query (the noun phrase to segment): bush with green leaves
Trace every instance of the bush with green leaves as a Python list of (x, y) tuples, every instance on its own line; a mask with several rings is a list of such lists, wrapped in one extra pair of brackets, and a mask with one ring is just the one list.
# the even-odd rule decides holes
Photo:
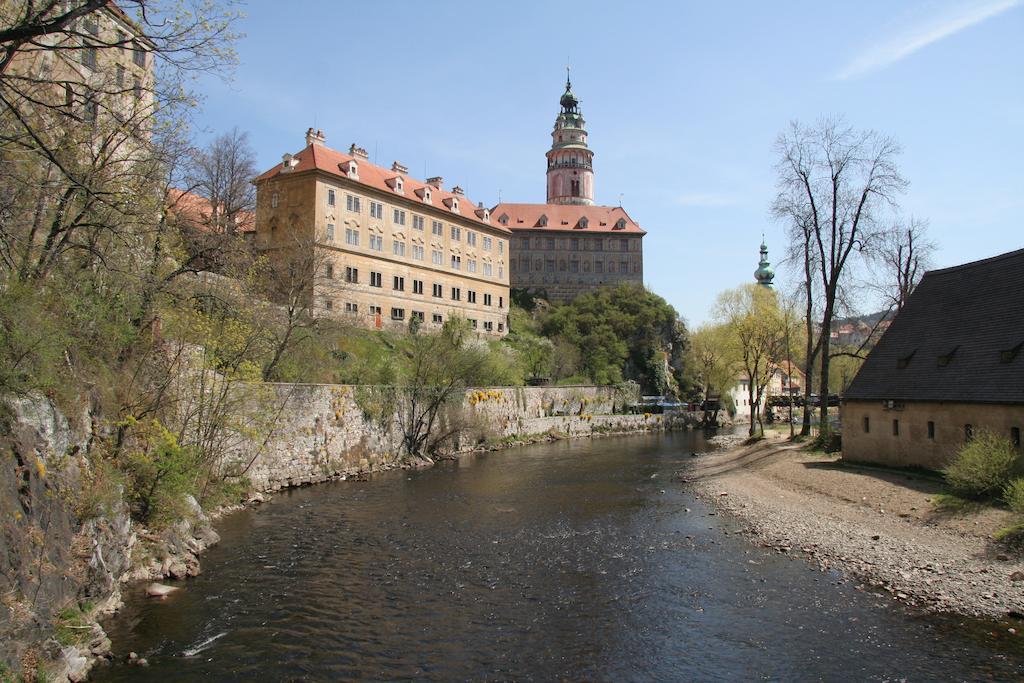
[(198, 493), (201, 473), (201, 463), (195, 449), (181, 446), (176, 436), (157, 420), (145, 424), (139, 423), (131, 425), (133, 431), (132, 448), (122, 455), (120, 465), (126, 476), (129, 500), (132, 517), (142, 523), (160, 528), (175, 522), (187, 514), (186, 496)]
[(977, 499), (994, 498), (1000, 496), (1009, 482), (1014, 471), (1017, 455), (1009, 440), (987, 431), (979, 431), (972, 439), (961, 447), (952, 461), (943, 470), (947, 486), (952, 493), (961, 497)]
[(1003, 500), (1010, 508), (1016, 514), (1024, 516), (1024, 478), (1016, 478), (1009, 482), (1003, 489)]

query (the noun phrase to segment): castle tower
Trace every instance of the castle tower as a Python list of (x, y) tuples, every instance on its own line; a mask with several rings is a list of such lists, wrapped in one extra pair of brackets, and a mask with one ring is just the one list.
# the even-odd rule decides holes
[(552, 147), (547, 153), (547, 204), (594, 205), (592, 152), (587, 145), (587, 133), (585, 129), (585, 122), (579, 109), (579, 101), (571, 90), (571, 83), (567, 74), (566, 89), (560, 100), (561, 111), (557, 117), (552, 134)]
[(774, 270), (771, 267), (767, 257), (768, 251), (766, 244), (762, 241), (760, 248), (760, 257), (759, 266), (754, 273), (755, 278), (759, 284), (769, 288), (773, 287)]

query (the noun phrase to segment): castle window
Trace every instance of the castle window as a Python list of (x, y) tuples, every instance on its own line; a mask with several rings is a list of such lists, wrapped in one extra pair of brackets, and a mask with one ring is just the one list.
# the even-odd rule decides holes
[(969, 442), (969, 441), (973, 440), (974, 432), (972, 424), (965, 424), (964, 429), (964, 435), (965, 441)]
[(459, 201), (457, 197), (456, 197), (452, 199), (452, 205), (451, 207), (452, 211), (458, 213), (459, 211)]
[(359, 273), (357, 268), (350, 267), (346, 267), (345, 281), (349, 283), (358, 284), (359, 280)]
[(443, 236), (443, 224), (439, 221), (432, 221), (432, 235)]
[[(335, 206), (336, 199), (335, 190), (331, 189), (328, 189), (327, 194), (327, 205), (332, 207)], [(351, 211), (351, 196), (349, 196), (349, 208)]]
[(546, 215), (542, 215), (538, 220), (537, 225), (539, 227), (546, 227), (548, 224), (548, 219)]
[(142, 49), (138, 43), (133, 43), (133, 60), (134, 64), (140, 67), (145, 67), (146, 59), (145, 51)]
[[(571, 194), (576, 197), (580, 196), (580, 182), (577, 180), (571, 180)], [(577, 160), (573, 159), (573, 165), (576, 165), (576, 161)]]
[(431, 203), (432, 199), (431, 191), (429, 187), (425, 188), (424, 189), (424, 196), (423, 198), (425, 202), (430, 203)]
[(277, 192), (273, 192), (271, 195), (271, 208), (277, 208), (279, 201), (279, 196)]
[(625, 228), (626, 224), (625, 220), (621, 218), (616, 222), (615, 227), (615, 229), (621, 230)]
[(892, 419), (892, 428), (893, 436), (899, 436), (899, 419)]
[(467, 302), (474, 304), (477, 302), (477, 293), (472, 290), (467, 290)]
[(864, 415), (862, 423), (863, 433), (870, 433), (870, 418)]
[(1011, 442), (1013, 446), (1019, 448), (1021, 445), (1021, 433), (1019, 427), (1012, 427), (1010, 431), (1011, 433)]
[(326, 229), (326, 237), (327, 241), (334, 241), (334, 232), (335, 228), (334, 224), (327, 224)]
[(492, 274), (492, 264), (490, 263), (484, 263), (483, 266), (483, 275), (487, 276), (491, 276)]
[(334, 273), (333, 264), (329, 263), (325, 265), (325, 277), (328, 279), (334, 279)]
[(422, 216), (414, 215), (413, 218), (413, 229), (421, 231), (425, 230), (424, 229), (424, 219)]
[(405, 310), (401, 308), (391, 308), (391, 319), (399, 321), (404, 320), (405, 316)]
[(443, 297), (443, 288), (441, 284), (434, 283), (432, 286), (432, 296), (439, 298)]
[(441, 314), (434, 313), (432, 316), (432, 322), (439, 325), (443, 323), (443, 318)]
[(395, 191), (400, 193), (404, 192), (404, 181), (400, 176), (395, 178)]
[(927, 431), (928, 439), (934, 440), (935, 436), (935, 425), (934, 421), (927, 421)]

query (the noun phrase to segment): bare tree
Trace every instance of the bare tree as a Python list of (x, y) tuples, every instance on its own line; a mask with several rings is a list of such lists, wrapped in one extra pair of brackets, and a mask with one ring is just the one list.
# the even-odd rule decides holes
[(837, 119), (826, 119), (811, 128), (795, 122), (775, 143), (779, 159), (776, 167), (779, 191), (773, 207), (774, 216), (791, 224), (791, 237), (798, 239), (795, 250), (804, 253), (805, 272), (814, 271), (816, 284), (807, 286), (807, 311), (812, 312), (817, 304), (813, 297), (821, 296), (816, 347), (820, 364), (821, 424), (827, 424), (827, 397), (829, 392), (830, 330), (842, 289), (857, 259), (876, 239), (883, 211), (894, 208), (896, 197), (908, 185), (894, 162), (901, 149), (895, 141), (874, 131), (856, 131)]
[(879, 281), (876, 285), (891, 308), (898, 313), (904, 306), (907, 300), (926, 270), (930, 267), (936, 246), (927, 235), (928, 221), (911, 217), (906, 224), (896, 224), (889, 230), (882, 234), (874, 254), (875, 259), (881, 269)]
[(256, 196), (255, 186), (251, 182), (257, 174), (255, 153), (249, 142), (248, 134), (235, 128), (218, 136), (205, 148), (193, 151), (189, 188), (210, 202), (206, 228), (216, 233), (233, 234), (248, 215), (255, 210)]
[(275, 252), (267, 255), (258, 262), (254, 270), (254, 293), (266, 302), (258, 305), (263, 307), (267, 324), (265, 329), (271, 354), (262, 371), (264, 381), (278, 380), (281, 362), (287, 354), (303, 343), (317, 326), (321, 312), (333, 309), (334, 301), (345, 286), (341, 273), (335, 271), (334, 262), (326, 250), (316, 248), (315, 244), (298, 239), (287, 248), (279, 247)]

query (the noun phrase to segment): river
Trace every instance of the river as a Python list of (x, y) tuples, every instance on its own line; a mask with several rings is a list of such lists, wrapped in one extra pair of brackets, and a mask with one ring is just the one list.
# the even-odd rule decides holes
[(149, 660), (148, 668), (118, 664), (94, 669), (95, 681), (309, 681), (341, 679), (675, 681), (702, 680), (1004, 680), (1024, 675), (1024, 660), (978, 629), (951, 618), (914, 616), (800, 560), (768, 552), (731, 533), (738, 523), (695, 501), (673, 477), (705, 444), (698, 432), (559, 442), (467, 457), (426, 470), (385, 472), (364, 482), (336, 482), (282, 493), (263, 506), (231, 515), (217, 525), (223, 541), (203, 557), (203, 573), (165, 601), (146, 599), (134, 588), (122, 611), (104, 624), (120, 657), (133, 650)]

